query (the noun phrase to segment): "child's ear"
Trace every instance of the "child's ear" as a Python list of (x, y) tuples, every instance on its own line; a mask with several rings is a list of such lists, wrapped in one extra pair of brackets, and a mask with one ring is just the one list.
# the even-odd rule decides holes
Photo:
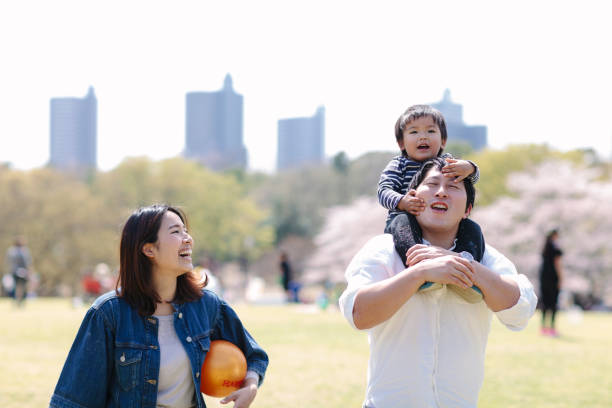
[(399, 140), (398, 139), (397, 143), (400, 150), (400, 151), (404, 151), (405, 149), (403, 138)]
[(441, 143), (441, 149), (444, 149), (446, 145), (446, 140), (442, 140)]
[(154, 258), (153, 245), (152, 243), (147, 243), (143, 245), (142, 251), (144, 255), (150, 258)]

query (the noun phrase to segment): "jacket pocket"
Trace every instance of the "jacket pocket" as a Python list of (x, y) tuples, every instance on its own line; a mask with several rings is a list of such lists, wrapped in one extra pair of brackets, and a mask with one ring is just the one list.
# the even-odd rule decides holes
[(117, 348), (115, 351), (115, 364), (119, 385), (123, 391), (129, 391), (137, 385), (140, 372), (143, 350), (138, 350), (126, 348)]
[(205, 353), (209, 351), (211, 341), (209, 335), (199, 335), (201, 336), (196, 336), (196, 340), (201, 350)]
[(200, 368), (203, 363), (206, 355), (210, 349), (210, 345), (211, 341), (209, 336), (207, 335), (203, 335), (199, 336), (196, 336), (196, 343), (198, 347), (198, 353), (200, 361)]

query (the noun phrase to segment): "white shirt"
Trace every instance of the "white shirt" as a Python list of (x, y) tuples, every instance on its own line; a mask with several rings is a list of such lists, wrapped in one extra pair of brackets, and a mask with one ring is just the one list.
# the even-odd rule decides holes
[[(160, 348), (160, 366), (158, 382), (158, 390), (156, 407), (161, 408), (191, 408), (196, 406), (195, 389), (192, 377), (191, 366), (188, 356), (176, 333), (174, 326), (174, 315), (155, 315), (159, 322), (158, 335), (158, 340)], [(259, 382), (259, 375), (254, 371), (248, 370), (244, 380), (252, 378)]]
[[(368, 330), (370, 350), (366, 396), (364, 407), (388, 408), (397, 407), (476, 407), (484, 375), (484, 360), (492, 313), (483, 301), (470, 304), (445, 286), (441, 289), (414, 295), (388, 320)], [(339, 302), (341, 310), (351, 325), (355, 327), (352, 314), (355, 296), (360, 288), (396, 275), (405, 269), (399, 256), (395, 251), (391, 234), (384, 234), (372, 238), (353, 258), (346, 271), (348, 285)], [(511, 276), (520, 287), (520, 297), (516, 304), (510, 308), (495, 313), (501, 322), (512, 330), (522, 330), (534, 312), (537, 301), (532, 285), (524, 275), (517, 274), (516, 268), (507, 258), (487, 244), (481, 263), (498, 274)]]
[(187, 408), (196, 406), (195, 395), (195, 387), (192, 378), (191, 365), (187, 354), (176, 333), (174, 326), (174, 315), (155, 315), (159, 322), (158, 335), (158, 340), (160, 348), (160, 366), (158, 382), (157, 407), (168, 407)]

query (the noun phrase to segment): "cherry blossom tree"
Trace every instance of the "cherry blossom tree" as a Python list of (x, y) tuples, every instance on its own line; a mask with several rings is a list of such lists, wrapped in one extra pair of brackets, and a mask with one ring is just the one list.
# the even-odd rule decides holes
[(487, 207), (475, 208), (472, 217), (482, 228), (486, 241), (498, 249), (512, 260), (520, 272), (525, 274), (538, 286), (538, 272), (546, 233), (555, 227), (559, 230), (559, 244), (564, 252), (562, 263), (566, 278), (566, 290), (577, 290), (579, 281), (588, 282), (587, 290), (595, 295), (609, 300), (612, 294), (612, 242), (612, 182), (601, 178), (601, 168), (580, 167), (564, 161), (545, 162), (531, 170), (508, 175), (507, 186), (513, 195), (500, 198)]

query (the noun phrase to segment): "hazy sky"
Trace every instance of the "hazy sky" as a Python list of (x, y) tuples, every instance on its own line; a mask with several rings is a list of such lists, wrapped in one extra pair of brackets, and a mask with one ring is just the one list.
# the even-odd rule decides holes
[(145, 155), (157, 159), (178, 155), (184, 147), (185, 92), (220, 90), (226, 72), (232, 75), (235, 90), (244, 96), (244, 137), (251, 169), (272, 170), (275, 165), (278, 118), (313, 115), (318, 105), (326, 106), (326, 155), (345, 150), (351, 158), (372, 150), (396, 150), (392, 128), (399, 114), (411, 104), (437, 102), (449, 87), (453, 101), (463, 104), (466, 124), (488, 126), (489, 145), (498, 149), (512, 143), (545, 143), (563, 150), (579, 147), (592, 147), (608, 158), (612, 150), (612, 73), (610, 12), (606, 1), (332, 1), (84, 1), (19, 1), (0, 3), (0, 161), (8, 161), (21, 170), (41, 166), (49, 160), (49, 98), (64, 96), (85, 96), (89, 85), (94, 86), (98, 101), (98, 166), (103, 170), (111, 169), (127, 156)]

